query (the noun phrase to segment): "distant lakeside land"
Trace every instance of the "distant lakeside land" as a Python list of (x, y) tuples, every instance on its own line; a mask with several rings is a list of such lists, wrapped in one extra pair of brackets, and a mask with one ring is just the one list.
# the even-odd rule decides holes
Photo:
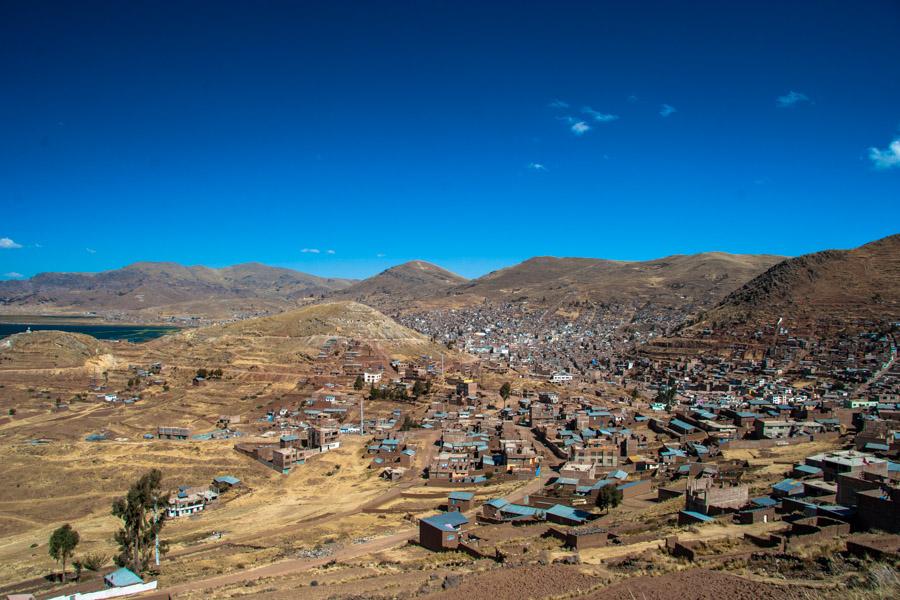
[(52, 330), (86, 334), (98, 339), (107, 340), (124, 340), (136, 343), (145, 342), (180, 330), (181, 328), (173, 326), (150, 325), (140, 324), (111, 324), (98, 317), (83, 315), (63, 315), (59, 316), (41, 315), (0, 315), (0, 338), (27, 331)]

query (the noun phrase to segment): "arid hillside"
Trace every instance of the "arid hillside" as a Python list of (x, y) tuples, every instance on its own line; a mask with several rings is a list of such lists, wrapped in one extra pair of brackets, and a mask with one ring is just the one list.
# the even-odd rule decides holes
[(309, 359), (315, 357), (329, 340), (343, 339), (365, 344), (389, 355), (415, 355), (448, 352), (445, 348), (431, 343), (425, 336), (402, 326), (373, 308), (355, 302), (341, 301), (307, 306), (272, 316), (245, 320), (234, 323), (190, 330), (152, 342), (148, 346), (168, 353), (183, 351), (216, 355), (219, 360), (226, 362), (235, 356), (254, 357), (262, 362)]
[(0, 370), (15, 369), (47, 369), (81, 367), (89, 360), (97, 358), (109, 352), (108, 346), (95, 338), (87, 335), (58, 331), (36, 331), (17, 334), (0, 339)]
[(891, 322), (900, 319), (900, 234), (872, 242), (852, 250), (828, 250), (798, 257), (780, 262), (727, 296), (724, 300), (701, 318), (693, 328), (717, 328), (731, 325), (771, 323), (780, 318), (789, 326), (843, 326), (859, 321)]
[(638, 303), (648, 301), (674, 307), (686, 303), (712, 303), (781, 259), (768, 255), (734, 255), (716, 252), (693, 255), (677, 255), (649, 261), (618, 261), (578, 258), (537, 257), (458, 286), (453, 290), (453, 294), (467, 294), (496, 301), (525, 300), (532, 302), (589, 301), (603, 303), (633, 302)]
[(270, 309), (295, 305), (297, 300), (341, 289), (351, 284), (349, 280), (321, 278), (292, 270), (251, 263), (216, 269), (199, 266), (184, 266), (174, 263), (143, 262), (130, 265), (121, 269), (97, 273), (41, 273), (27, 280), (0, 282), (0, 306), (12, 309), (63, 309), (83, 311), (117, 310), (136, 311), (169, 306), (181, 306), (201, 311), (214, 308), (216, 304), (228, 301), (226, 310), (262, 308)]
[(348, 298), (384, 310), (401, 309), (410, 304), (430, 299), (444, 297), (454, 288), (469, 280), (433, 264), (422, 261), (411, 261), (386, 270), (372, 277), (356, 283), (345, 289), (333, 294), (334, 298)]

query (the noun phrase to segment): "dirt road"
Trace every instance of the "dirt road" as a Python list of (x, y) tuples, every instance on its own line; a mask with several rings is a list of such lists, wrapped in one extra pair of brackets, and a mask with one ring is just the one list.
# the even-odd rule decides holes
[[(264, 578), (300, 572), (320, 566), (332, 561), (339, 561), (351, 559), (403, 545), (417, 534), (416, 528), (410, 527), (389, 535), (339, 549), (333, 554), (326, 557), (310, 559), (291, 559), (260, 567), (188, 582), (176, 585), (164, 590), (174, 597), (181, 593), (206, 589), (238, 583), (244, 583)], [(546, 473), (539, 478), (535, 478), (522, 487), (506, 496), (506, 500), (515, 503), (542, 489), (550, 475)], [(467, 514), (471, 519), (476, 511), (471, 511)]]

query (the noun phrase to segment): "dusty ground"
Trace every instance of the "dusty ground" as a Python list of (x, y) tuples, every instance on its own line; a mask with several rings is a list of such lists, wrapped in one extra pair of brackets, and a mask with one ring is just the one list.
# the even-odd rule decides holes
[[(635, 553), (658, 552), (659, 539), (672, 533), (690, 539), (715, 539), (753, 529), (715, 525), (690, 530), (671, 523), (683, 500), (658, 503), (632, 498), (600, 521), (609, 526), (626, 528), (632, 536), (653, 535), (654, 540), (581, 552), (579, 565), (552, 564), (572, 555), (553, 540), (536, 540), (528, 557), (519, 556), (520, 566), (504, 566), (458, 553), (434, 554), (406, 543), (416, 535), (416, 518), (432, 513), (444, 502), (449, 489), (427, 486), (416, 476), (395, 484), (380, 480), (363, 453), (368, 438), (343, 436), (341, 449), (316, 458), (285, 477), (232, 450), (235, 440), (182, 442), (143, 439), (159, 425), (187, 426), (197, 433), (212, 430), (219, 415), (241, 415), (250, 440), (258, 432), (254, 423), (268, 409), (280, 407), (284, 396), (309, 394), (321, 383), (310, 383), (320, 365), (305, 353), (310, 349), (266, 336), (247, 344), (231, 339), (207, 349), (186, 336), (177, 343), (112, 344), (90, 351), (82, 367), (29, 363), (29, 358), (0, 370), (0, 481), (0, 583), (32, 580), (35, 586), (56, 567), (47, 554), (47, 539), (54, 528), (68, 521), (82, 534), (77, 556), (98, 552), (110, 558), (115, 550), (112, 537), (119, 524), (110, 514), (111, 502), (148, 468), (161, 468), (166, 487), (208, 484), (214, 476), (231, 474), (245, 483), (198, 516), (170, 521), (163, 534), (172, 544), (159, 576), (160, 586), (180, 598), (298, 598), (382, 598), (407, 597), (516, 599), (585, 596), (611, 584), (613, 594), (623, 578), (631, 576), (648, 599), (659, 588), (659, 580), (645, 581), (644, 573), (611, 572), (607, 564)], [(131, 375), (129, 365), (143, 366), (162, 361), (165, 386), (142, 387), (137, 404), (112, 405), (96, 399), (92, 388), (97, 385), (122, 393)], [(801, 457), (824, 448), (808, 445), (761, 451), (734, 451), (757, 468), (761, 481), (777, 477)], [(502, 496), (514, 501), (541, 488), (541, 481), (486, 485), (476, 491), (478, 500)], [(196, 387), (190, 382), (198, 367), (223, 367), (224, 379)], [(434, 432), (416, 431), (419, 469), (433, 452)], [(395, 405), (373, 402), (366, 414), (388, 414)], [(111, 440), (89, 443), (84, 436), (103, 430)], [(714, 590), (727, 594), (734, 581), (716, 580)], [(513, 548), (523, 543), (513, 535), (499, 542)], [(752, 588), (758, 597), (766, 597), (768, 587)], [(497, 388), (504, 377), (490, 377), (488, 384)], [(514, 380), (514, 388), (531, 384), (526, 380)]]

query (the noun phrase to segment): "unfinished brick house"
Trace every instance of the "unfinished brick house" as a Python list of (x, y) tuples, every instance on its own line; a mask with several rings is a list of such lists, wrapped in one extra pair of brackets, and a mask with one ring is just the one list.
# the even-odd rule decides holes
[(714, 515), (737, 511), (749, 503), (749, 488), (745, 485), (729, 487), (719, 487), (711, 478), (701, 478), (688, 481), (685, 497), (686, 510), (706, 515)]

